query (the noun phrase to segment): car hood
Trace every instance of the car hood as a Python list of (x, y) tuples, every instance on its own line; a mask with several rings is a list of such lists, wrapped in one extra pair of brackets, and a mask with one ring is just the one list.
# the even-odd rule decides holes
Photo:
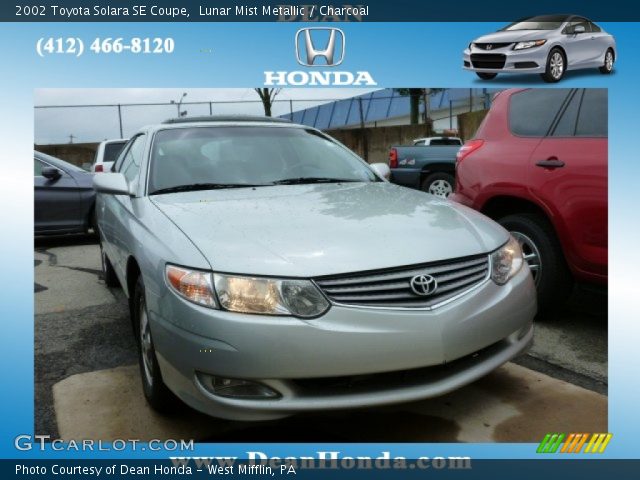
[(409, 265), (485, 253), (496, 249), (507, 241), (508, 233), (494, 222), (470, 209), (424, 193), (383, 182), (372, 183), (281, 186), (190, 192), (150, 196), (151, 200), (169, 219), (175, 223), (203, 254), (215, 271), (261, 275), (309, 277)]
[(554, 31), (546, 30), (521, 30), (519, 31), (502, 31), (496, 32), (482, 36), (474, 40), (474, 43), (512, 43), (531, 40), (546, 39)]

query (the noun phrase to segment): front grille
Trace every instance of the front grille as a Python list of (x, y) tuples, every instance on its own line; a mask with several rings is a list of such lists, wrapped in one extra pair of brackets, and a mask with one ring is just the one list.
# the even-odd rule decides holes
[(501, 69), (504, 67), (506, 60), (506, 55), (502, 54), (471, 54), (471, 61), (475, 69), (476, 68)]
[(512, 43), (510, 42), (508, 43), (474, 43), (474, 46), (479, 49), (486, 50), (492, 50), (507, 47), (511, 45)]
[[(395, 308), (431, 308), (467, 291), (485, 280), (489, 274), (489, 262), (488, 255), (476, 256), (412, 266), (319, 278), (315, 281), (327, 297), (335, 303), (358, 306), (369, 306)], [(411, 280), (418, 275), (429, 275), (436, 279), (437, 287), (434, 292), (427, 296), (419, 295), (411, 288)]]

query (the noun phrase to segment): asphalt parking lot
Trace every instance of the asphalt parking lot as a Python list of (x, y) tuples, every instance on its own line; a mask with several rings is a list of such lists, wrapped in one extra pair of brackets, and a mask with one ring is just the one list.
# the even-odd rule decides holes
[(155, 414), (145, 405), (138, 376), (136, 353), (124, 294), (118, 289), (108, 289), (101, 278), (99, 248), (94, 237), (74, 236), (35, 240), (35, 432), (65, 439), (164, 438), (185, 438), (206, 441), (372, 441), (397, 442), (436, 441), (451, 442), (524, 441), (537, 442), (549, 431), (607, 432), (607, 297), (605, 292), (578, 286), (565, 308), (537, 320), (534, 346), (530, 352), (475, 383), (443, 397), (415, 403), (379, 409), (298, 416), (272, 422), (244, 423), (211, 419), (187, 408), (170, 418)]

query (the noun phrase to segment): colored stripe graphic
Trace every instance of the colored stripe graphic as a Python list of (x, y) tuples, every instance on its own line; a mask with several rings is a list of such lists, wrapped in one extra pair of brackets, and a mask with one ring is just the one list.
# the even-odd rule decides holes
[(560, 452), (561, 453), (571, 453), (577, 442), (580, 437), (580, 434), (574, 434), (572, 433), (568, 435), (567, 439), (562, 448)]
[(607, 432), (605, 440), (603, 441), (599, 451), (598, 453), (603, 453), (612, 437), (612, 434)]
[(562, 434), (558, 434), (556, 441), (550, 449), (548, 453), (555, 453), (558, 449), (560, 445), (565, 437), (565, 434), (561, 433)]
[(551, 436), (551, 434), (549, 433), (545, 435), (545, 436), (539, 445), (536, 451), (536, 453), (544, 453), (544, 449)]
[(581, 450), (589, 435), (585, 433), (583, 433), (582, 435), (581, 433), (581, 438), (575, 448), (572, 453), (580, 453)]
[[(561, 433), (547, 433), (540, 443), (536, 451), (538, 453), (587, 453), (603, 453), (608, 445), (612, 437), (612, 433), (571, 433), (567, 434)], [(586, 449), (582, 450), (586, 442)]]

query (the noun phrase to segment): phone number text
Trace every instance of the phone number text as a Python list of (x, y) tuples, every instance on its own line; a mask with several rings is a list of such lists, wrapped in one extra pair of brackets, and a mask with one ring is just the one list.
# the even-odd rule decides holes
[(88, 42), (78, 37), (41, 37), (36, 43), (36, 51), (39, 56), (44, 57), (48, 55), (63, 54), (79, 57), (85, 53), (86, 49), (85, 45), (89, 45), (88, 51), (95, 54), (120, 54), (124, 53), (139, 54), (172, 54), (175, 48), (175, 43), (173, 38), (145, 37), (135, 37), (126, 39), (121, 37), (117, 38), (108, 37), (102, 38), (96, 38)]

